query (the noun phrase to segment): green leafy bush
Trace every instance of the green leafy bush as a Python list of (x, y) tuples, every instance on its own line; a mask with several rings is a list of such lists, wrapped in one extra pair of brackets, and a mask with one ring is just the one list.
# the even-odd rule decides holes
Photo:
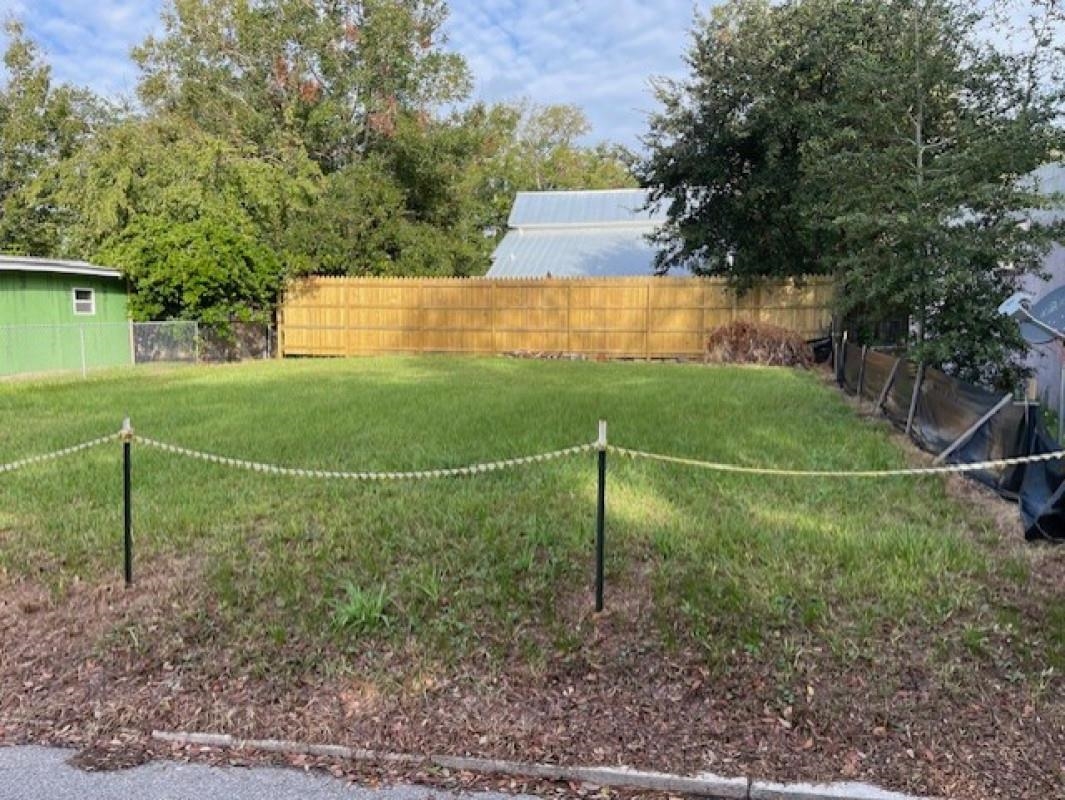
[(192, 221), (176, 222), (157, 216), (139, 218), (123, 231), (120, 240), (106, 252), (106, 262), (123, 269), (131, 283), (130, 311), (135, 319), (198, 319), (206, 322), (249, 321), (267, 321), (283, 281), (283, 268), (274, 251), (258, 242), (255, 237), (216, 215), (206, 215)]

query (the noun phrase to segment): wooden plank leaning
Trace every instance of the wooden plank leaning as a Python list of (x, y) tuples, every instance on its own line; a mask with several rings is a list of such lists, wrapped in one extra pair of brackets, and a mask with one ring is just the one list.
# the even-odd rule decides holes
[(919, 363), (917, 371), (906, 424), (905, 432), (908, 438), (912, 431), (913, 421), (915, 416), (917, 403), (924, 376), (924, 363)]
[(888, 394), (894, 382), (903, 359), (897, 357), (889, 375), (883, 387), (879, 396), (874, 410), (878, 412), (882, 411)]

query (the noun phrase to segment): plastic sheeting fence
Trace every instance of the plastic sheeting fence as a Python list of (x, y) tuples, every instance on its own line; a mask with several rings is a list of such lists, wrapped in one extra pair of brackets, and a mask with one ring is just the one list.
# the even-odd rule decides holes
[[(938, 455), (947, 463), (962, 464), (1030, 456), (1057, 451), (1058, 445), (1045, 429), (1040, 406), (1020, 401), (959, 381), (935, 369), (923, 368), (909, 361), (849, 344), (840, 348), (835, 368), (838, 383), (848, 393), (878, 405), (878, 410), (925, 451)], [(1000, 467), (971, 473), (972, 477), (1019, 504), (1027, 539), (1065, 541), (1065, 468), (1059, 460)]]

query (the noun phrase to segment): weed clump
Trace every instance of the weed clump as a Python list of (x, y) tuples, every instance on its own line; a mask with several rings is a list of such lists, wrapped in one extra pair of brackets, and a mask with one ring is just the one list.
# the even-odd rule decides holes
[(350, 582), (346, 585), (344, 598), (333, 601), (333, 624), (336, 629), (351, 630), (360, 634), (368, 634), (391, 626), (391, 619), (386, 612), (391, 600), (384, 586), (371, 590), (366, 590)]

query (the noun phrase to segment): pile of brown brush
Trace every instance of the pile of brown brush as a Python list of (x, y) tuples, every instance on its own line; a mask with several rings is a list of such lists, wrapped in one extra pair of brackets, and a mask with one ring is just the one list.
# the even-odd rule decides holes
[(713, 330), (709, 335), (707, 343), (707, 360), (717, 363), (755, 364), (771, 366), (787, 366), (810, 367), (814, 362), (813, 350), (799, 334), (775, 325), (743, 320), (738, 320)]

